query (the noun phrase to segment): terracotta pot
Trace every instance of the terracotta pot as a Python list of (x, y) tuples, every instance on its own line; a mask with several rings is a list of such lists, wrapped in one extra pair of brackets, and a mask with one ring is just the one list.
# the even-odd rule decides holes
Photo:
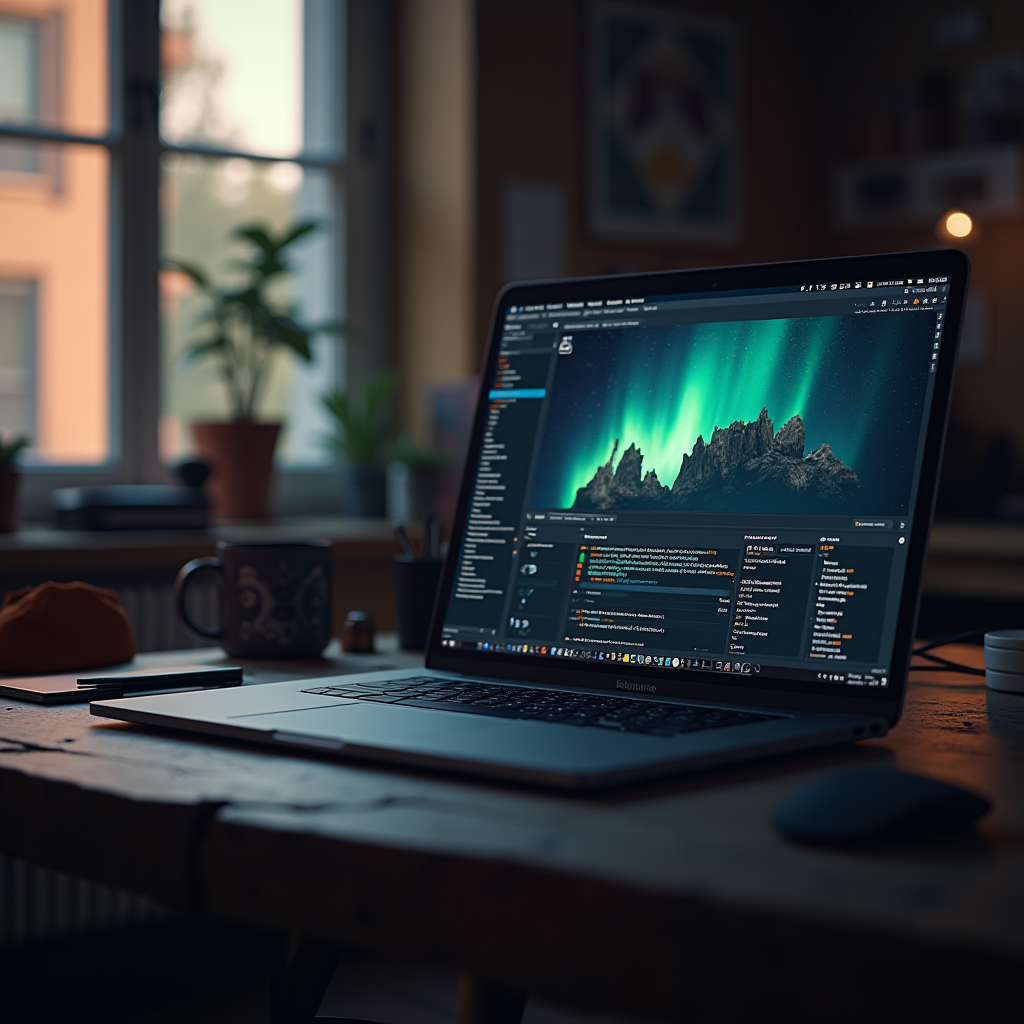
[(228, 423), (199, 422), (191, 424), (198, 456), (211, 466), (212, 472), (206, 488), (211, 501), (214, 516), (218, 519), (265, 519), (268, 515), (274, 452), (281, 425), (237, 421)]
[(21, 477), (21, 473), (14, 466), (0, 466), (0, 533), (15, 531), (18, 524), (17, 513), (18, 495)]

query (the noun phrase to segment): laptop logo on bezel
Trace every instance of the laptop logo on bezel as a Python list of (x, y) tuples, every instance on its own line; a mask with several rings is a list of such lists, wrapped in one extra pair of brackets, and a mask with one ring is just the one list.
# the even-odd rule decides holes
[(657, 686), (653, 684), (636, 682), (620, 679), (616, 679), (616, 689), (638, 692), (653, 693), (657, 693)]

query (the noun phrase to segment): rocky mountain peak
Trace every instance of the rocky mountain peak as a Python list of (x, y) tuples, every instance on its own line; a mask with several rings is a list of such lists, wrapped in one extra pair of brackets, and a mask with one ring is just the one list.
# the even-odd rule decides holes
[(806, 439), (804, 424), (799, 416), (794, 416), (783, 425), (775, 436), (772, 444), (779, 452), (787, 457), (801, 459), (803, 458)]
[(655, 471), (643, 472), (643, 454), (632, 442), (614, 466), (619, 441), (615, 442), (610, 460), (598, 469), (588, 485), (578, 490), (574, 509), (664, 509), (757, 507), (759, 494), (774, 508), (791, 497), (798, 507), (833, 507), (859, 492), (860, 484), (855, 471), (836, 458), (826, 443), (804, 458), (806, 431), (800, 415), (794, 416), (776, 432), (766, 407), (762, 408), (756, 421), (736, 421), (725, 428), (715, 427), (708, 443), (699, 435), (690, 453), (682, 456), (679, 471), (670, 488), (661, 484)]

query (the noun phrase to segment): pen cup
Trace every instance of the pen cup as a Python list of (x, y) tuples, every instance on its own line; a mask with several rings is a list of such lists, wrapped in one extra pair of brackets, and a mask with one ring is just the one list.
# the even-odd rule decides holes
[(400, 647), (409, 650), (425, 650), (442, 564), (441, 558), (420, 558), (408, 555), (395, 555), (397, 629)]

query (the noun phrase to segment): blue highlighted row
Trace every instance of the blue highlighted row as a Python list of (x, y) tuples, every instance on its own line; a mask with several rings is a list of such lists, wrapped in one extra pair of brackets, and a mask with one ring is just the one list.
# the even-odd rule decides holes
[(536, 388), (532, 389), (493, 389), (489, 391), (489, 400), (502, 399), (541, 399), (545, 397), (546, 389), (542, 388)]
[(621, 583), (593, 583), (587, 582), (581, 585), (590, 590), (623, 590), (697, 595), (702, 596), (708, 596), (731, 597), (731, 590), (707, 588), (675, 587)]

